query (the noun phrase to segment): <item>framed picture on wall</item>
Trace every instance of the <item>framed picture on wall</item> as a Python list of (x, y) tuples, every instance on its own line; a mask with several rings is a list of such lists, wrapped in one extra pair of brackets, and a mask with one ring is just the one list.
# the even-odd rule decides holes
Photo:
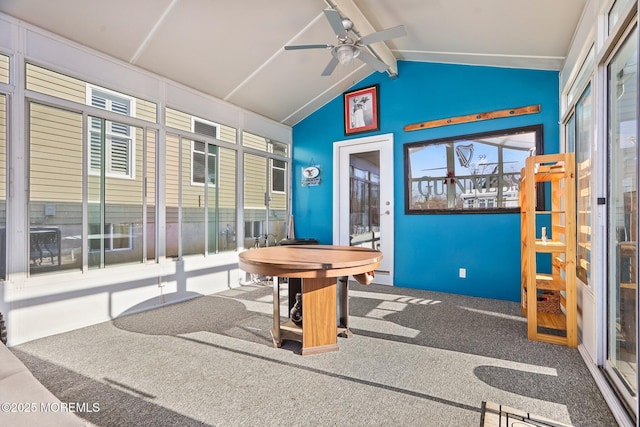
[(378, 93), (379, 87), (377, 84), (369, 87), (359, 89), (343, 93), (344, 109), (344, 123), (345, 135), (349, 135), (364, 132), (375, 131), (380, 129), (379, 122), (379, 97)]

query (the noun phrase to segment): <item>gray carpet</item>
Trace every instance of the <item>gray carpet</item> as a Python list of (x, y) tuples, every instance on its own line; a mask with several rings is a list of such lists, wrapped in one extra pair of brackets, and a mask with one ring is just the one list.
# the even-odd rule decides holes
[[(250, 285), (16, 346), (11, 349), (62, 402), (86, 402), (99, 410), (77, 414), (99, 426), (479, 426), (482, 401), (491, 401), (576, 426), (617, 426), (577, 350), (547, 343), (527, 341), (525, 324), (517, 303), (374, 285), (364, 286), (351, 283), (350, 320), (354, 338), (339, 338), (340, 351), (301, 357), (299, 342), (286, 342), (282, 349), (273, 349), (270, 336), (272, 304), (270, 286)], [(286, 305), (286, 292), (282, 292), (282, 303)]]

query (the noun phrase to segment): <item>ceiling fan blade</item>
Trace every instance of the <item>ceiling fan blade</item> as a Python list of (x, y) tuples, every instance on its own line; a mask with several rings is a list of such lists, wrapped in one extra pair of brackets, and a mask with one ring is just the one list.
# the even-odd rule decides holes
[(332, 58), (325, 68), (321, 75), (324, 76), (330, 76), (338, 64), (339, 62), (337, 58), (333, 57)]
[(365, 36), (360, 39), (360, 42), (365, 45), (367, 45), (378, 42), (389, 40), (394, 38), (401, 37), (406, 35), (406, 31), (404, 25), (400, 25), (395, 27), (394, 27), (373, 33)]
[(379, 72), (383, 72), (387, 70), (389, 66), (372, 55), (364, 50), (365, 49), (360, 49), (360, 54), (356, 57), (369, 65)]
[(342, 22), (342, 18), (337, 10), (329, 8), (324, 10), (325, 15), (335, 33), (339, 38), (343, 38), (347, 37), (347, 33)]
[(325, 49), (334, 47), (332, 45), (322, 44), (314, 44), (312, 45), (298, 45), (284, 46), (285, 51), (286, 50), (292, 50), (311, 49)]

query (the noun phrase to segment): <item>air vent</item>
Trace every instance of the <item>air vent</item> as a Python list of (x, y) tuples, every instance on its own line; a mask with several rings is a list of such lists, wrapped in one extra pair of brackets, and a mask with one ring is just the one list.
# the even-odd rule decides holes
[(217, 126), (202, 122), (195, 120), (194, 123), (194, 133), (195, 133), (215, 138), (218, 139), (218, 128)]

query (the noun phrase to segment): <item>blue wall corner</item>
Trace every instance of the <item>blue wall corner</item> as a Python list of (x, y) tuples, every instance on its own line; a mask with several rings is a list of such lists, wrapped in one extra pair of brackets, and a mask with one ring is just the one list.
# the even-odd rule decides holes
[[(559, 74), (555, 71), (530, 70), (399, 61), (399, 78), (392, 80), (382, 73), (374, 73), (353, 87), (354, 89), (379, 83), (380, 131), (349, 137), (344, 136), (342, 96), (337, 97), (293, 127), (293, 171), (292, 209), (295, 221), (296, 238), (317, 238), (321, 244), (332, 244), (333, 180), (333, 142), (381, 133), (394, 133), (395, 253), (395, 285), (399, 286), (515, 301), (520, 301), (520, 216), (516, 213), (492, 214), (406, 215), (404, 211), (404, 144), (440, 138), (540, 124), (544, 125), (544, 153), (559, 152)], [(541, 113), (406, 132), (404, 126), (425, 121), (537, 104), (541, 106)], [(321, 181), (319, 186), (302, 186), (302, 169), (313, 162), (321, 167)], [(467, 279), (458, 278), (458, 268), (467, 268)]]

